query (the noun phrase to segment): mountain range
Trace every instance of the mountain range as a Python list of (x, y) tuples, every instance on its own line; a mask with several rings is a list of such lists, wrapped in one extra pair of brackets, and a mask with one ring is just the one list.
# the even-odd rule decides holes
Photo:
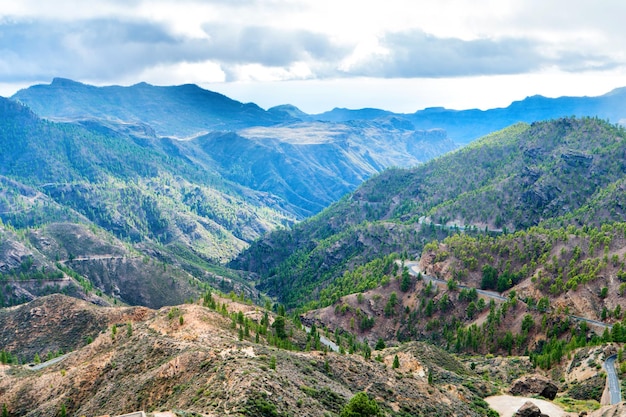
[[(612, 361), (625, 374), (626, 318), (621, 308), (626, 294), (625, 235), (626, 130), (621, 126), (624, 90), (593, 98), (527, 98), (504, 109), (456, 111), (431, 108), (411, 114), (396, 114), (376, 109), (336, 110), (311, 116), (288, 104), (265, 110), (194, 86), (156, 87), (144, 83), (129, 87), (95, 87), (57, 78), (49, 85), (32, 86), (0, 104), (0, 307), (0, 329), (0, 395), (4, 415), (61, 415), (173, 410), (179, 415), (354, 415), (351, 410), (365, 406), (386, 415), (497, 415), (488, 399), (518, 385), (516, 379), (532, 373), (535, 383), (526, 394), (547, 396), (577, 414), (605, 403), (603, 364)], [(23, 363), (68, 353), (52, 363), (23, 368)], [(622, 412), (619, 405), (605, 412)]]
[(372, 121), (393, 119), (396, 128), (401, 124), (405, 129), (418, 130), (444, 129), (451, 140), (463, 145), (488, 134), (519, 122), (531, 123), (537, 121), (573, 116), (581, 117), (586, 116), (598, 117), (614, 123), (623, 123), (626, 119), (626, 88), (618, 88), (603, 95), (592, 97), (564, 97), (552, 98), (536, 95), (511, 103), (508, 107), (483, 110), (476, 109), (458, 110), (435, 107), (418, 110), (413, 113), (398, 113), (376, 108), (352, 109), (338, 108), (319, 114), (308, 114), (292, 105), (283, 105), (264, 110), (253, 103), (242, 103), (217, 93), (205, 90), (195, 85), (160, 87), (142, 83), (127, 87), (116, 86), (96, 87), (56, 77), (49, 85), (35, 85), (19, 91), (11, 98), (29, 106), (37, 115), (54, 120), (99, 119), (145, 124), (151, 127), (158, 136), (169, 136), (186, 138), (213, 131), (235, 131), (254, 126), (268, 127), (301, 122), (322, 122), (343, 123), (353, 121)]
[[(83, 259), (64, 264), (81, 276), (87, 276), (100, 292), (129, 303), (155, 307), (180, 302), (199, 288), (200, 282), (219, 278), (221, 286), (229, 289), (241, 274), (225, 271), (221, 265), (231, 259), (255, 239), (269, 231), (290, 226), (294, 222), (319, 211), (375, 173), (393, 165), (410, 166), (456, 147), (441, 130), (417, 131), (393, 120), (345, 123), (299, 122), (271, 130), (262, 124), (235, 131), (215, 131), (184, 140), (158, 135), (149, 113), (175, 117), (173, 108), (139, 114), (146, 120), (139, 121), (121, 108), (113, 116), (80, 118), (68, 114), (64, 121), (45, 119), (15, 100), (0, 99), (1, 126), (0, 211), (8, 257), (1, 267), (4, 277), (13, 283), (2, 291), (5, 306), (59, 289), (53, 279), (45, 289), (30, 288), (17, 282), (33, 278), (42, 267), (54, 271), (56, 260)], [(199, 123), (204, 123), (207, 112), (232, 121), (245, 118), (233, 109), (259, 109), (255, 106), (238, 106), (228, 98), (196, 88), (195, 94), (214, 104), (205, 106), (202, 115), (188, 115)], [(140, 262), (157, 265), (165, 263), (174, 267), (172, 281), (181, 283), (164, 293), (145, 283), (149, 272), (129, 274), (140, 269)], [(112, 99), (108, 88), (101, 89), (65, 80), (54, 80), (53, 91), (62, 96), (78, 89), (92, 95), (81, 99), (100, 103)], [(143, 86), (112, 90), (129, 100), (142, 96), (133, 89), (138, 88), (155, 95), (165, 92), (185, 102), (189, 88), (171, 89)], [(27, 228), (55, 229), (52, 252), (31, 243), (32, 236), (16, 232)], [(94, 246), (109, 248), (91, 253), (71, 247), (84, 227), (92, 228), (99, 243)], [(84, 103), (65, 97), (77, 110), (90, 108)], [(240, 282), (250, 294), (258, 294), (247, 282)], [(144, 108), (134, 101), (127, 108)], [(183, 105), (176, 114), (187, 114)], [(163, 104), (166, 98), (150, 98)], [(31, 267), (21, 270), (23, 261)], [(72, 288), (81, 289), (77, 282)]]
[[(550, 98), (539, 95), (531, 96), (519, 101), (514, 102), (505, 108), (456, 110), (439, 107), (428, 108), (407, 114), (395, 114), (394, 115), (410, 122), (417, 129), (425, 129), (440, 128), (446, 130), (450, 138), (461, 144), (466, 144), (481, 137), (519, 122), (531, 123), (537, 121), (573, 116), (581, 117), (586, 116), (598, 117), (614, 123), (624, 124), (626, 120), (624, 109), (626, 102), (626, 88), (618, 88), (603, 95), (595, 97), (566, 97)], [(338, 122), (350, 120), (370, 120), (392, 115), (393, 113), (377, 109), (365, 109), (353, 110), (336, 108), (328, 112), (312, 116), (314, 119)]]
[(565, 118), (551, 121), (515, 125), (490, 135), (463, 148), (411, 169), (391, 169), (371, 179), (320, 214), (294, 226), (291, 230), (274, 232), (255, 242), (232, 263), (233, 267), (253, 272), (261, 277), (260, 288), (277, 297), (291, 307), (303, 306), (307, 301), (318, 300), (325, 286), (331, 286), (348, 270), (394, 252), (411, 256), (419, 254), (426, 243), (462, 229), (498, 233), (525, 230), (541, 224), (553, 226), (599, 227), (603, 224), (624, 220), (623, 184), (626, 179), (626, 168), (623, 163), (626, 150), (626, 130), (595, 118)]

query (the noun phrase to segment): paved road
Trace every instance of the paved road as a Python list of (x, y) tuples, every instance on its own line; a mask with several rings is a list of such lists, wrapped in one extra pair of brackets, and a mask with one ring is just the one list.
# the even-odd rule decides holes
[[(427, 282), (434, 282), (434, 283), (447, 285), (447, 281), (434, 277), (427, 275), (420, 271), (418, 267), (418, 263), (414, 261), (405, 262), (405, 264), (409, 269), (409, 272), (416, 276), (421, 273), (423, 279)], [(496, 300), (505, 301), (509, 299), (496, 292), (479, 289), (476, 289), (477, 293)], [(473, 289), (473, 287), (465, 286), (467, 285), (458, 284), (458, 288), (465, 289)]]
[(612, 325), (599, 321), (591, 319), (581, 317), (572, 315), (569, 315), (569, 317), (575, 320), (585, 322), (592, 325), (598, 326), (603, 328), (607, 328), (610, 330), (612, 329)]
[(47, 367), (55, 364), (61, 361), (66, 358), (69, 354), (70, 353), (68, 353), (45, 362), (36, 365), (32, 364), (30, 364), (26, 365), (26, 368), (35, 371), (43, 369)]
[(604, 364), (604, 368), (606, 369), (607, 373), (607, 378), (608, 386), (610, 394), (610, 405), (621, 403), (621, 392), (620, 385), (615, 367), (616, 355), (612, 355), (607, 358)]
[[(418, 219), (418, 224), (422, 225), (423, 224), (427, 225), (431, 225), (435, 227), (444, 228), (448, 230), (458, 230), (464, 232), (468, 228), (474, 228), (478, 231), (484, 231), (486, 228), (480, 228), (474, 225), (468, 225), (468, 227), (464, 226), (460, 226), (455, 224), (451, 225), (445, 225), (438, 223), (434, 223), (429, 220), (429, 223), (426, 222), (427, 218), (423, 216)], [(503, 229), (487, 229), (488, 232), (499, 233), (503, 233)]]
[[(419, 270), (419, 263), (415, 261), (405, 261), (404, 265), (408, 267), (410, 272), (414, 277), (421, 273), (423, 278), (426, 282), (430, 281), (439, 284), (447, 284), (447, 281), (430, 276), (425, 274)], [(569, 315), (570, 318), (578, 321), (582, 321), (592, 325), (598, 326), (604, 328), (612, 329), (612, 325), (592, 319), (571, 315)], [(509, 299), (500, 294), (492, 291), (488, 291), (480, 289), (476, 289), (477, 293), (496, 300), (505, 301)], [(471, 289), (474, 288), (459, 284), (458, 287), (462, 289)]]
[[(320, 343), (321, 343), (329, 348), (335, 352), (339, 352), (339, 346), (335, 343), (327, 338), (321, 334), (320, 334), (318, 330), (318, 333), (320, 337)], [(309, 333), (311, 332), (311, 328), (307, 326), (303, 326), (306, 332)]]
[(58, 263), (64, 264), (70, 262), (102, 260), (109, 260), (130, 259), (134, 258), (129, 256), (123, 255), (93, 255), (95, 256), (77, 257), (71, 259), (67, 259), (59, 260)]

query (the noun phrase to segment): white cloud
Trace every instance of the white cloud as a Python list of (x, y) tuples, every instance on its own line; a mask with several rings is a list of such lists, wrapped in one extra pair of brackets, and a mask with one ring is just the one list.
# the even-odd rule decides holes
[[(353, 90), (357, 97), (374, 90), (383, 97), (400, 84), (417, 86), (428, 91), (430, 85), (437, 85), (442, 97), (449, 97), (444, 85), (455, 85), (456, 97), (471, 91), (476, 79), (509, 79), (514, 76), (530, 90), (538, 84), (529, 80), (537, 78), (552, 80), (543, 84), (544, 92), (557, 81), (546, 73), (558, 73), (560, 78), (578, 84), (600, 79), (618, 80), (626, 71), (626, 26), (622, 21), (626, 13), (626, 1), (604, 0), (600, 3), (581, 0), (389, 0), (382, 2), (347, 0), (101, 0), (92, 3), (79, 0), (0, 0), (0, 85), (21, 85), (60, 76), (103, 84), (131, 83), (145, 81), (161, 84), (222, 82), (242, 82), (238, 85), (294, 80), (299, 89), (305, 84), (322, 86), (364, 84), (365, 88)], [(483, 91), (481, 96), (495, 95), (494, 91)], [(326, 100), (333, 102), (332, 87)]]
[[(175, 85), (189, 83), (189, 80), (195, 80), (195, 83), (199, 84), (224, 82), (226, 79), (226, 75), (219, 65), (210, 61), (202, 62), (182, 62), (170, 64), (157, 65), (157, 66), (148, 68), (141, 73), (138, 78), (152, 84), (161, 85)], [(127, 80), (125, 84), (132, 84), (134, 80)]]

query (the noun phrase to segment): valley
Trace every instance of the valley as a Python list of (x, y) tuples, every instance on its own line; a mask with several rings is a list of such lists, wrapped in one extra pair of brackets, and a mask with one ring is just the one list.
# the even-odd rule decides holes
[(549, 415), (621, 415), (626, 366), (623, 353), (626, 342), (626, 262), (625, 183), (626, 129), (620, 124), (623, 89), (595, 98), (528, 99), (484, 112), (428, 109), (408, 115), (369, 109), (307, 114), (288, 104), (265, 110), (192, 85), (157, 87), (144, 83), (126, 87), (98, 87), (58, 78), (50, 84), (31, 86), (0, 102), (0, 404), (14, 416), (119, 415), (139, 410), (187, 416), (351, 416), (350, 410), (367, 406), (386, 416), (510, 416), (527, 400), (546, 399), (538, 406)]

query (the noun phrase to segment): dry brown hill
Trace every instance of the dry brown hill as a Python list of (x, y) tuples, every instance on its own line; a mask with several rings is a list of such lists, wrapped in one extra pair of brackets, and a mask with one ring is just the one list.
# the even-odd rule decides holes
[[(68, 415), (116, 415), (137, 410), (156, 411), (175, 410), (206, 415), (304, 416), (337, 415), (354, 393), (364, 391), (377, 400), (388, 415), (446, 415), (480, 416), (486, 413), (481, 397), (492, 392), (493, 388), (451, 356), (432, 346), (416, 343), (383, 350), (380, 362), (360, 355), (280, 350), (268, 344), (271, 335), (262, 336), (257, 344), (252, 333), (241, 340), (230, 316), (195, 304), (159, 309), (98, 307), (67, 297), (56, 295), (3, 311), (1, 348), (19, 353), (22, 345), (44, 353), (49, 341), (58, 345), (74, 339), (79, 347), (86, 336), (101, 330), (90, 344), (76, 349), (60, 362), (36, 372), (17, 365), (0, 367), (0, 397), (11, 415), (40, 416), (56, 416), (64, 406)], [(229, 312), (238, 312), (254, 321), (263, 315), (258, 308), (224, 299), (217, 299)], [(292, 326), (290, 320), (287, 328), (293, 344), (301, 344), (305, 333)], [(395, 355), (399, 356), (399, 368), (393, 369), (392, 364)], [(117, 323), (123, 324), (113, 335), (112, 326)]]

